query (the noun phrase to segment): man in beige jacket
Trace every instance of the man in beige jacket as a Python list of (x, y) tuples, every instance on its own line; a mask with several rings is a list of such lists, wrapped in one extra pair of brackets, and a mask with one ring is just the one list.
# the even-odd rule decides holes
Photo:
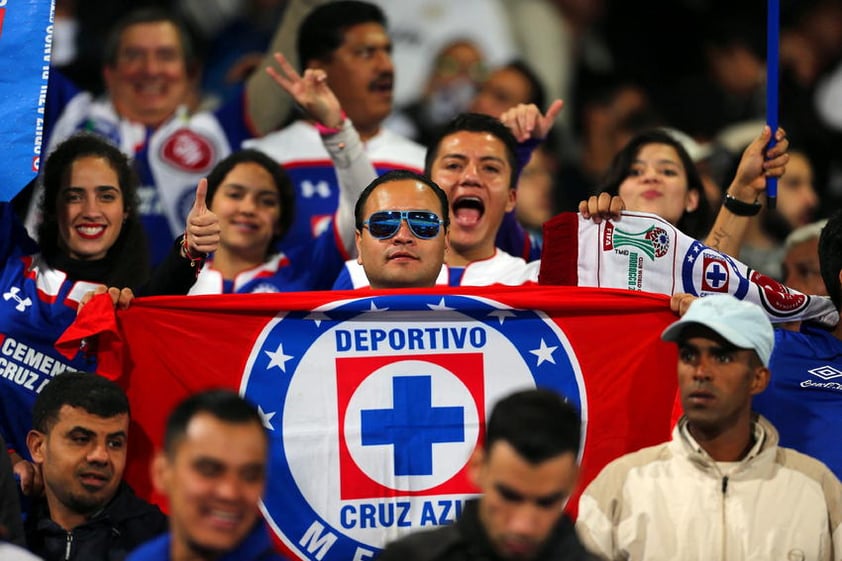
[(813, 458), (779, 446), (777, 430), (764, 418), (751, 411), (752, 397), (766, 389), (770, 376), (768, 365), (774, 342), (773, 327), (759, 306), (724, 295), (714, 295), (694, 300), (685, 315), (666, 329), (661, 339), (678, 343), (678, 385), (684, 414), (674, 429), (672, 441), (625, 455), (607, 465), (580, 498), (577, 530), (590, 550), (608, 559), (697, 561), (716, 559), (732, 561), (756, 559), (842, 560), (842, 484), (825, 465)]

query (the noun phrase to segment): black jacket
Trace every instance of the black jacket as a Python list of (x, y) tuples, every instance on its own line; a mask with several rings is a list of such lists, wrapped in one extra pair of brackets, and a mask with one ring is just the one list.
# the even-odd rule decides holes
[(83, 561), (122, 561), (132, 549), (144, 542), (168, 530), (168, 519), (157, 507), (138, 498), (126, 483), (121, 483), (115, 496), (107, 505), (84, 523), (68, 532), (50, 519), (46, 501), (37, 504), (25, 524), (27, 547), (46, 561), (76, 560)]
[[(467, 501), (460, 519), (455, 524), (428, 531), (416, 532), (388, 545), (377, 558), (377, 561), (503, 561), (500, 557), (496, 554), (478, 517), (478, 500)], [(571, 519), (565, 513), (559, 520), (544, 548), (535, 556), (534, 561), (596, 561), (597, 557), (590, 554), (578, 539)]]

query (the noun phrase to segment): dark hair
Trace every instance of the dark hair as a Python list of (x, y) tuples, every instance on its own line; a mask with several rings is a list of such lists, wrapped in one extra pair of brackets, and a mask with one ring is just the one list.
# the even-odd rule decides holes
[(835, 211), (828, 220), (821, 232), (818, 249), (821, 275), (828, 293), (837, 311), (842, 307), (842, 292), (840, 285), (839, 273), (842, 268), (842, 209)]
[(186, 69), (191, 74), (198, 68), (198, 61), (190, 34), (184, 22), (175, 14), (162, 8), (154, 7), (146, 7), (129, 12), (114, 24), (109, 31), (103, 47), (103, 60), (106, 65), (113, 68), (117, 65), (122, 37), (127, 28), (135, 25), (152, 23), (165, 22), (172, 24), (177, 32)]
[(302, 72), (311, 60), (327, 61), (333, 52), (343, 44), (345, 31), (353, 26), (368, 23), (377, 23), (387, 28), (386, 18), (380, 7), (370, 3), (354, 0), (342, 0), (323, 4), (313, 9), (301, 23), (298, 30), (297, 51)]
[(506, 156), (511, 169), (511, 175), (509, 185), (513, 190), (516, 186), (519, 172), (517, 153), (517, 141), (511, 132), (499, 119), (482, 114), (474, 113), (463, 113), (458, 115), (447, 124), (431, 142), (425, 156), (425, 174), (432, 177), (432, 165), (437, 157), (441, 142), (448, 136), (462, 131), (482, 133), (488, 133), (496, 137), (503, 143), (506, 150)]
[(546, 98), (545, 89), (541, 80), (532, 67), (525, 61), (521, 59), (515, 59), (500, 68), (513, 70), (520, 74), (529, 84), (530, 94), (526, 102), (536, 105), (542, 113), (545, 109)]
[(42, 433), (48, 433), (57, 420), (61, 409), (64, 405), (83, 409), (89, 413), (104, 418), (108, 418), (130, 413), (128, 398), (122, 388), (114, 382), (98, 374), (85, 372), (65, 371), (55, 376), (38, 394), (33, 405), (33, 428)]
[(484, 448), (487, 454), (496, 441), (506, 441), (525, 459), (534, 465), (567, 452), (571, 452), (578, 455), (581, 437), (581, 424), (579, 412), (561, 395), (551, 390), (543, 388), (534, 388), (513, 393), (502, 399), (495, 405), (487, 422)]
[(697, 167), (680, 141), (667, 132), (662, 130), (655, 129), (643, 131), (634, 136), (614, 157), (608, 171), (602, 181), (599, 190), (614, 195), (618, 195), (620, 186), (628, 176), (634, 162), (643, 147), (650, 144), (665, 144), (674, 148), (679, 156), (686, 173), (688, 192), (695, 190), (698, 194), (698, 204), (695, 210), (684, 213), (675, 226), (682, 232), (695, 238), (700, 239), (707, 235), (712, 222), (710, 206), (705, 195), (704, 186)]
[(56, 266), (57, 258), (66, 252), (59, 245), (58, 202), (60, 190), (69, 179), (73, 163), (87, 156), (104, 159), (117, 175), (126, 215), (116, 242), (108, 249), (105, 260), (110, 264), (103, 278), (85, 280), (97, 281), (110, 286), (129, 287), (139, 287), (149, 276), (146, 238), (139, 217), (138, 179), (129, 160), (118, 148), (102, 137), (88, 132), (81, 132), (73, 135), (59, 144), (48, 157), (43, 169), (44, 196), (39, 202), (41, 221), (38, 227), (38, 240), (43, 255), (51, 266)]
[(198, 414), (207, 413), (219, 420), (233, 424), (254, 424), (261, 429), (261, 433), (268, 442), (268, 437), (263, 429), (263, 420), (256, 407), (233, 390), (217, 388), (202, 391), (191, 395), (179, 403), (170, 414), (166, 423), (164, 439), (164, 449), (167, 455), (172, 457), (179, 442), (183, 439), (190, 421)]
[(267, 248), (267, 253), (272, 252), (278, 242), (288, 231), (293, 221), (295, 214), (295, 193), (292, 181), (279, 163), (263, 152), (253, 149), (244, 149), (234, 152), (216, 164), (207, 176), (208, 186), (206, 198), (210, 209), (214, 194), (225, 178), (237, 165), (244, 163), (254, 163), (265, 169), (271, 176), (279, 195), (280, 211), (278, 222), (278, 234), (273, 237)]
[(355, 224), (357, 230), (362, 230), (364, 220), (363, 211), (365, 205), (372, 192), (378, 187), (386, 183), (394, 182), (404, 180), (413, 180), (418, 181), (428, 186), (438, 198), (441, 206), (441, 217), (445, 229), (449, 226), (449, 205), (446, 194), (438, 185), (425, 175), (420, 174), (407, 170), (392, 170), (374, 179), (361, 193), (355, 205)]

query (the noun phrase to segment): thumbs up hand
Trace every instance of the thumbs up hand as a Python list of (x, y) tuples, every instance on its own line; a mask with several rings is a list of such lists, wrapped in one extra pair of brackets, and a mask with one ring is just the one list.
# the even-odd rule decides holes
[(207, 181), (204, 177), (199, 182), (196, 189), (196, 194), (193, 206), (187, 217), (185, 229), (185, 242), (191, 255), (206, 254), (215, 251), (219, 245), (220, 235), (219, 218), (206, 206)]

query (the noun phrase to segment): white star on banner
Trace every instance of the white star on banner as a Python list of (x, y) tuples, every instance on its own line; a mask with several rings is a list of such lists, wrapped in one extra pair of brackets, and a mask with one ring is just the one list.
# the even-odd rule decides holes
[(266, 413), (259, 404), (258, 406), (258, 411), (261, 417), (264, 427), (268, 430), (274, 431), (275, 429), (271, 423), (271, 419), (275, 416), (276, 412), (272, 412)]
[(497, 317), (500, 325), (502, 325), (506, 318), (513, 318), (517, 316), (514, 312), (507, 310), (496, 310), (489, 313), (489, 316)]
[(314, 321), (317, 327), (321, 327), (320, 326), (321, 321), (325, 321), (330, 320), (330, 317), (326, 314), (322, 312), (313, 312), (304, 317), (305, 319)]
[(528, 351), (538, 357), (537, 366), (540, 366), (543, 362), (548, 361), (555, 365), (556, 363), (552, 355), (554, 351), (559, 347), (553, 346), (548, 347), (545, 342), (543, 337), (540, 342), (540, 348), (533, 350)]
[(264, 351), (270, 359), (270, 362), (267, 366), (267, 370), (277, 366), (284, 372), (286, 372), (285, 367), (285, 363), (289, 360), (293, 358), (293, 356), (284, 354), (283, 349), (283, 343), (279, 343), (277, 350), (273, 352), (271, 351)]
[(372, 300), (370, 304), (370, 306), (369, 310), (364, 310), (364, 312), (371, 312), (386, 311), (390, 309), (388, 308), (378, 308), (373, 300)]
[(427, 305), (430, 310), (437, 311), (449, 311), (455, 309), (447, 306), (445, 304), (444, 298), (441, 298), (438, 304), (429, 304)]

